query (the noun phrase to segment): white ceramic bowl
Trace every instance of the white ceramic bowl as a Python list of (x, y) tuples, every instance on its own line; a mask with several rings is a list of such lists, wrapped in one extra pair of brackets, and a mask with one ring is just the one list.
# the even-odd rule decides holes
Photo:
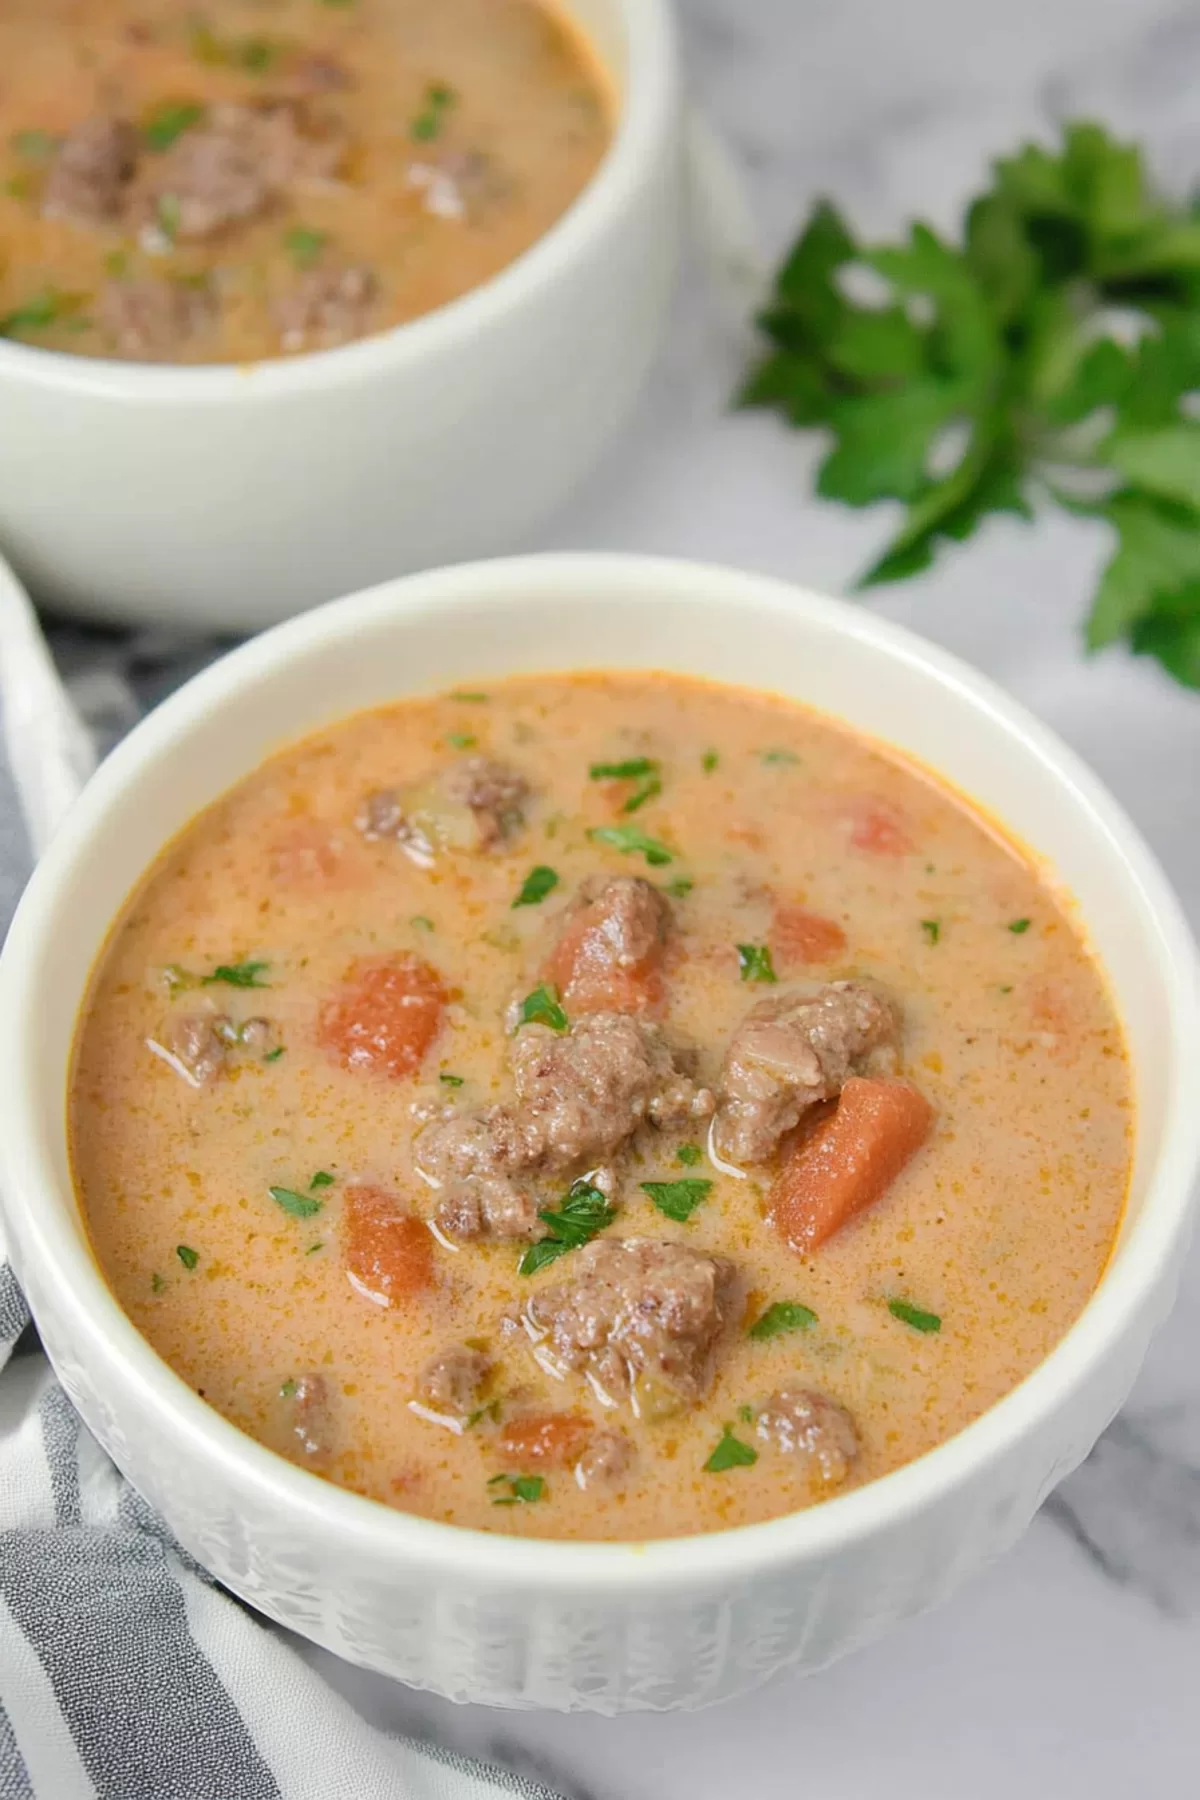
[(0, 339), (0, 546), (40, 601), (100, 619), (250, 631), (354, 588), (414, 569), (509, 549), (565, 495), (606, 446), (633, 402), (657, 346), (676, 267), (682, 210), (679, 66), (669, 0), (561, 0), (599, 52), (619, 93), (620, 125), (594, 181), (550, 232), (492, 281), (422, 319), (340, 349), (243, 367), (179, 368), (79, 358)]
[[(0, 960), (0, 1074), (8, 1097), (0, 1143), (0, 1186), (18, 1270), (58, 1374), (91, 1429), (194, 1555), (253, 1606), (352, 1660), (451, 1697), (500, 1705), (603, 1710), (695, 1706), (741, 1692), (787, 1664), (812, 1669), (945, 1596), (964, 1576), (1012, 1542), (1055, 1483), (1080, 1461), (1123, 1399), (1176, 1286), (1200, 1144), (1200, 1009), (1194, 948), (1171, 891), (1133, 828), (1085, 767), (999, 691), (950, 657), (862, 610), (758, 577), (686, 564), (603, 556), (531, 558), (446, 570), (395, 582), (289, 622), (201, 675), (144, 722), (98, 771), (37, 869)], [(115, 1304), (90, 1257), (69, 1182), (63, 1111), (73, 1029), (92, 963), (130, 888), (168, 837), (281, 744), (347, 712), (410, 692), (483, 683), (508, 672), (586, 667), (661, 667), (787, 693), (853, 722), (941, 770), (1047, 858), (1103, 959), (1129, 1036), (1137, 1082), (1138, 1128), (1132, 1197), (1118, 1249), (1096, 1295), (1058, 1348), (1027, 1381), (957, 1437), (896, 1473), (804, 1513), (715, 1535), (645, 1544), (576, 1544), (507, 1539), (409, 1517), (329, 1486), (243, 1437), (162, 1364)]]

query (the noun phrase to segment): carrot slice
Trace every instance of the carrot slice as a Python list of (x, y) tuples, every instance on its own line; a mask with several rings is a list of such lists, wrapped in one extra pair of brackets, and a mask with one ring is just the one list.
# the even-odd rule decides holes
[(593, 1434), (594, 1427), (588, 1419), (578, 1414), (563, 1412), (519, 1417), (506, 1424), (495, 1440), (502, 1455), (519, 1468), (534, 1463), (558, 1468), (570, 1466), (580, 1458)]
[(817, 1123), (795, 1146), (768, 1194), (768, 1218), (791, 1248), (804, 1255), (816, 1249), (856, 1215), (879, 1201), (927, 1138), (933, 1119), (933, 1109), (920, 1091), (903, 1082), (851, 1077), (844, 1085), (836, 1109)]
[(605, 929), (607, 914), (600, 901), (586, 907), (568, 923), (545, 964), (544, 977), (556, 986), (570, 1016), (607, 1011), (641, 1015), (659, 1010), (665, 996), (660, 966), (663, 948), (659, 943), (642, 962), (623, 967), (615, 961), (613, 947)]
[(775, 960), (782, 966), (833, 961), (845, 951), (847, 941), (845, 933), (837, 923), (794, 904), (779, 901), (775, 908), (769, 939)]
[(853, 847), (878, 855), (901, 856), (909, 853), (913, 847), (911, 839), (903, 821), (894, 809), (883, 803), (872, 802), (863, 806), (851, 816), (850, 842)]
[(383, 1189), (365, 1184), (348, 1188), (344, 1195), (342, 1225), (344, 1263), (349, 1280), (358, 1292), (380, 1306), (391, 1307), (399, 1301), (432, 1287), (434, 1280), (433, 1237), (425, 1224), (405, 1210), (398, 1198)]
[(436, 972), (413, 954), (399, 953), (391, 956), (360, 960), (352, 965), (338, 994), (323, 1007), (318, 1021), (318, 1040), (347, 1070), (379, 1072), (395, 1079), (415, 1074), (437, 1035), (447, 995)]

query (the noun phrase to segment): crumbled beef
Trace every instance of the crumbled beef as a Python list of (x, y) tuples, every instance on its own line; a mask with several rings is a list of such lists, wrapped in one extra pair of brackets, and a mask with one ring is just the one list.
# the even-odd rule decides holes
[(282, 349), (289, 352), (329, 348), (354, 340), (367, 332), (378, 287), (373, 271), (362, 265), (338, 266), (332, 264), (306, 270), (289, 292), (277, 301), (274, 311)]
[(115, 220), (121, 213), (137, 164), (138, 140), (135, 128), (125, 120), (99, 116), (82, 122), (62, 140), (47, 180), (42, 207), (47, 218), (61, 218), (83, 226), (102, 226)]
[(230, 1044), (230, 1033), (237, 1029), (228, 1018), (205, 1014), (176, 1015), (168, 1020), (159, 1038), (147, 1040), (149, 1047), (194, 1087), (200, 1087), (211, 1081), (223, 1071)]
[(108, 281), (102, 291), (99, 304), (99, 320), (123, 356), (148, 361), (178, 361), (189, 340), (202, 333), (212, 322), (214, 312), (211, 293), (206, 289), (155, 276), (145, 276), (132, 279)]
[(478, 219), (489, 207), (507, 196), (512, 190), (512, 184), (492, 158), (476, 150), (446, 152), (438, 157), (414, 161), (408, 167), (408, 185), (421, 194), (423, 210), (433, 217), (453, 222)]
[(716, 1136), (718, 1150), (735, 1163), (764, 1161), (771, 1157), (782, 1138), (813, 1105), (836, 1097), (848, 1076), (894, 1068), (898, 1021), (892, 1003), (861, 982), (843, 981), (817, 988), (803, 988), (766, 999), (753, 1008), (731, 1039), (724, 1061)]
[(419, 1410), (436, 1417), (459, 1430), (479, 1405), (482, 1392), (492, 1366), (483, 1353), (464, 1344), (456, 1344), (439, 1351), (425, 1365), (418, 1376), (413, 1405)]
[(562, 1172), (611, 1157), (643, 1123), (669, 1128), (710, 1116), (716, 1101), (678, 1069), (674, 1055), (657, 1027), (619, 1014), (597, 1014), (580, 1020), (563, 1036), (535, 1024), (519, 1031), (509, 1048), (517, 1099), (480, 1114), (445, 1113), (428, 1124), (416, 1142), (417, 1162), (426, 1179), (446, 1192), (436, 1217), (439, 1227), (452, 1236), (544, 1237), (536, 1200), (517, 1186), (516, 1177)]
[(148, 198), (148, 222), (152, 230), (161, 226), (168, 202), (171, 214), (170, 236), (181, 241), (203, 240), (263, 213), (274, 199), (293, 187), (332, 177), (345, 150), (341, 135), (313, 133), (303, 107), (287, 101), (257, 106), (223, 104), (212, 108), (205, 123), (182, 134), (156, 163), (154, 184)]
[(483, 756), (471, 756), (403, 789), (380, 789), (364, 797), (355, 823), (368, 840), (395, 839), (420, 866), (431, 867), (439, 850), (486, 852), (499, 848), (523, 823), (523, 806), (530, 790), (523, 776), (507, 766)]
[(672, 914), (668, 898), (648, 881), (638, 877), (596, 878), (584, 882), (564, 919), (559, 937), (547, 961), (545, 974), (556, 986), (571, 1013), (603, 1011), (642, 1012), (654, 1009), (662, 998), (661, 965)]
[(734, 1264), (724, 1257), (704, 1254), (675, 1242), (600, 1237), (574, 1255), (566, 1279), (535, 1292), (526, 1303), (524, 1317), (541, 1365), (560, 1379), (570, 1372), (584, 1373), (602, 1402), (613, 1405), (628, 1398), (639, 1416), (663, 1417), (702, 1398), (710, 1383), (715, 1353), (722, 1333), (740, 1311), (740, 1281)]
[(615, 1487), (630, 1472), (636, 1460), (636, 1451), (630, 1438), (620, 1430), (607, 1429), (594, 1432), (575, 1466), (574, 1472), (577, 1485), (583, 1489)]
[(278, 89), (291, 97), (305, 99), (331, 93), (346, 91), (354, 86), (353, 78), (345, 66), (328, 55), (314, 54), (300, 58), (290, 69)]
[(819, 1392), (798, 1388), (783, 1388), (774, 1393), (757, 1411), (756, 1432), (761, 1441), (778, 1451), (800, 1459), (823, 1484), (834, 1486), (844, 1481), (859, 1451), (859, 1437), (852, 1416), (841, 1404)]
[(328, 1460), (333, 1448), (333, 1412), (327, 1382), (321, 1373), (310, 1373), (285, 1386), (283, 1392), (287, 1408), (287, 1420), (291, 1434), (298, 1444), (305, 1461), (318, 1464)]

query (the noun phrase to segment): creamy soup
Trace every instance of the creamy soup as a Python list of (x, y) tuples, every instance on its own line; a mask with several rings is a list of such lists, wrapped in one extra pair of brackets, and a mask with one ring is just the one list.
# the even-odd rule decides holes
[(141, 882), (104, 950), (79, 1027), (69, 1112), (75, 1176), (100, 1267), (148, 1341), (206, 1401), (251, 1435), (326, 1479), (400, 1509), (478, 1528), (566, 1538), (641, 1538), (705, 1531), (784, 1514), (893, 1470), (959, 1430), (1031, 1372), (1078, 1315), (1103, 1272), (1126, 1195), (1134, 1120), (1122, 1032), (1087, 946), (1036, 867), (955, 795), (887, 750), (789, 702), (673, 676), (533, 676), (351, 717), (273, 758), (190, 825)]
[(176, 0), (5, 0), (0, 9), (0, 335), (86, 355), (196, 363), (250, 360), (337, 345), (424, 314), (489, 279), (548, 230), (590, 180), (610, 140), (608, 99), (591, 54), (557, 11), (534, 0), (216, 0), (199, 7)]

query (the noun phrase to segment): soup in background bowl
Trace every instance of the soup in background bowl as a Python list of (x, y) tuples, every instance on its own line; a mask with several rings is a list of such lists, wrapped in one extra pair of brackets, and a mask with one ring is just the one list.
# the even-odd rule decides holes
[(593, 175), (610, 141), (609, 98), (598, 63), (564, 15), (537, 0), (357, 0), (333, 7), (314, 0), (217, 0), (199, 11), (170, 0), (13, 0), (0, 15), (0, 67), (21, 69), (21, 82), (0, 90), (0, 334), (74, 354), (184, 363), (239, 362), (333, 346), (404, 323), (478, 286), (517, 257), (560, 217)]
[[(633, 558), (552, 557), (438, 572), (356, 597), (248, 645), (167, 702), (102, 767), (35, 874), (0, 964), (0, 1046), (11, 1089), (2, 1192), (16, 1263), (55, 1366), (84, 1418), (190, 1551), (260, 1609), (356, 1661), (460, 1699), (605, 1710), (702, 1704), (743, 1690), (781, 1666), (815, 1667), (940, 1597), (1013, 1538), (1113, 1415), (1173, 1290), (1199, 1148), (1189, 1086), (1200, 1040), (1194, 948), (1151, 856), (1091, 775), (1004, 696), (950, 658), (866, 614), (756, 577)], [(587, 1039), (638, 1044), (646, 1067), (597, 1086), (609, 1124), (572, 1195), (596, 1109), (567, 1103)], [(479, 1401), (449, 1426), (461, 1390), (416, 1392), (433, 1358), (457, 1345), (481, 1359)], [(66, 1107), (78, 1023), (88, 995), (73, 1146), (105, 1280), (72, 1186)], [(657, 922), (633, 955), (612, 893), (647, 904)], [(776, 1075), (803, 1062), (816, 1078), (806, 1119)], [(484, 1167), (507, 1142), (524, 1169)], [(548, 1079), (565, 1106), (537, 1113)], [(391, 1380), (349, 1391), (385, 1363)]]

